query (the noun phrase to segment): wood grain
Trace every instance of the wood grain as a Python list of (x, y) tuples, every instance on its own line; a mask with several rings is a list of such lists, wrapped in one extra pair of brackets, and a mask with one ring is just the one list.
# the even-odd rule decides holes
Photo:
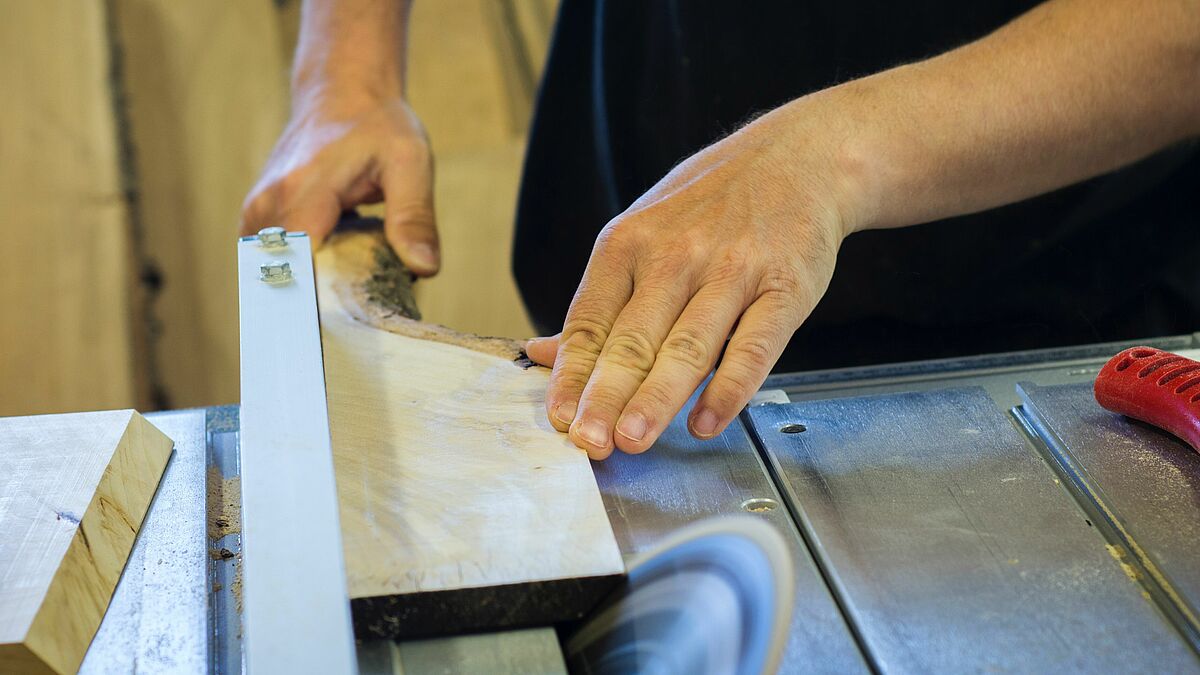
[(132, 410), (0, 419), (0, 672), (76, 672), (102, 618), (172, 450), (172, 441)]
[(139, 405), (134, 353), (127, 206), (121, 190), (114, 107), (109, 78), (109, 45), (105, 31), (106, 3), (49, 0), (35, 3), (5, 3), (0, 21), (0, 88), (6, 100), (0, 111), (0, 226), (5, 233), (0, 268), (0, 416)]
[(391, 637), (553, 622), (581, 616), (625, 571), (586, 455), (550, 427), (542, 410), (548, 370), (515, 364), (520, 349), (513, 341), (463, 336), (371, 308), (362, 287), (382, 238), (376, 233), (348, 233), (336, 236), (317, 255), (318, 292), (331, 430), (335, 457), (348, 584), (358, 633)]
[(159, 268), (163, 284), (155, 302), (157, 378), (171, 408), (236, 403), (239, 380), (236, 255), (232, 243), (242, 200), (255, 179), (285, 121), (288, 105), (286, 60), (282, 58), (277, 14), (272, 0), (226, 0), (181, 3), (176, 0), (116, 0), (110, 3), (124, 63), (123, 78), (136, 162), (144, 252)]

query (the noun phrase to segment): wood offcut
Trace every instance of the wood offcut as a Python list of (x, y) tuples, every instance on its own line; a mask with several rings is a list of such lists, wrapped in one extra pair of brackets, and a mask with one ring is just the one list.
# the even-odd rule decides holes
[(172, 450), (172, 441), (133, 410), (0, 419), (0, 581), (0, 673), (74, 673), (78, 668), (107, 608)]

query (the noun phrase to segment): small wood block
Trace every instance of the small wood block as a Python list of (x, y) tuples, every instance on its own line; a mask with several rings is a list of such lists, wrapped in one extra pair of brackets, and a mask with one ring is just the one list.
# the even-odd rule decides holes
[(357, 635), (394, 638), (549, 624), (581, 617), (609, 592), (624, 574), (624, 566), (587, 456), (548, 424), (543, 402), (549, 371), (520, 360), (520, 347), (512, 341), (463, 335), (401, 317), (396, 310), (371, 299), (367, 288), (382, 240), (378, 233), (337, 234), (316, 256), (318, 291), (327, 391), (349, 594)]
[(171, 453), (172, 441), (133, 410), (0, 418), (0, 673), (75, 673), (103, 617)]

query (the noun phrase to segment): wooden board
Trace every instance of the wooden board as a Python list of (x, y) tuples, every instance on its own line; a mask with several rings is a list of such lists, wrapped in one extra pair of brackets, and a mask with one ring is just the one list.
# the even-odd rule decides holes
[(0, 672), (76, 672), (106, 609), (172, 450), (172, 441), (132, 410), (0, 419)]
[(136, 308), (129, 298), (132, 284), (126, 199), (122, 191), (109, 66), (110, 47), (106, 33), (106, 3), (48, 0), (44, 2), (4, 3), (0, 25), (0, 89), (5, 95), (0, 111), (0, 223), (5, 237), (0, 262), (0, 416), (140, 406), (134, 342)]
[(273, 0), (222, 0), (214, 2), (179, 2), (175, 0), (116, 0), (110, 4), (123, 61), (122, 73), (138, 184), (142, 251), (159, 269), (163, 283), (152, 308), (156, 329), (153, 345), (156, 362), (155, 382), (172, 408), (234, 403), (238, 398), (239, 373), (235, 236), (242, 200), (258, 174), (287, 117), (287, 64), (283, 57), (278, 19)]
[(548, 425), (543, 406), (548, 370), (520, 365), (518, 344), (505, 339), (472, 337), (408, 320), (368, 296), (364, 284), (376, 266), (383, 239), (376, 232), (338, 234), (316, 257), (322, 339), (348, 583), (357, 634), (393, 637), (525, 625), (544, 625), (581, 616), (605, 595), (625, 570), (586, 455)]

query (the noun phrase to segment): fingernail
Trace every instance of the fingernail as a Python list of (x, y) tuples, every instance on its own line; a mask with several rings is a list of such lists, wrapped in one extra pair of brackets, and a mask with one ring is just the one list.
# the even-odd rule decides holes
[(543, 337), (534, 337), (527, 340), (525, 344), (527, 351), (529, 347), (536, 346), (544, 343), (551, 338)]
[(591, 420), (581, 424), (576, 434), (586, 442), (598, 448), (603, 448), (607, 446), (609, 440), (607, 431), (604, 425), (600, 421)]
[(641, 441), (645, 435), (648, 425), (646, 420), (642, 414), (635, 412), (621, 417), (616, 428), (617, 432), (629, 439), (635, 441)]
[(437, 256), (432, 246), (426, 243), (414, 243), (409, 248), (409, 252), (418, 263), (428, 268), (434, 268), (438, 266)]
[(564, 424), (569, 425), (573, 422), (577, 411), (577, 403), (573, 401), (568, 401), (559, 405), (554, 412), (554, 417), (560, 422)]
[(692, 424), (692, 430), (698, 436), (707, 438), (715, 434), (718, 423), (717, 415), (712, 411), (708, 409), (702, 409), (694, 418)]

